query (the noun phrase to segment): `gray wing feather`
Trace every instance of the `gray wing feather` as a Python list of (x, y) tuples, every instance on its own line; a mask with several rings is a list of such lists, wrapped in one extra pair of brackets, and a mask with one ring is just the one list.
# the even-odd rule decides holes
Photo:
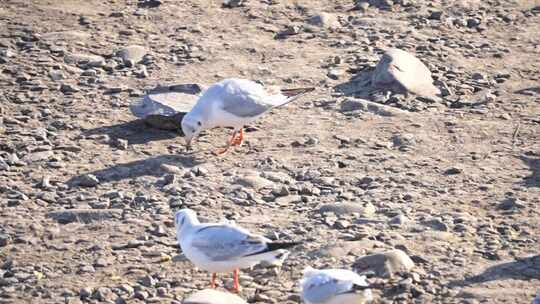
[(249, 234), (236, 227), (228, 225), (215, 225), (202, 228), (196, 232), (191, 245), (204, 254), (212, 261), (223, 261), (236, 259), (262, 251), (266, 248), (266, 243), (262, 238), (256, 237)]
[(224, 110), (238, 117), (246, 118), (249, 117), (255, 117), (262, 114), (273, 107), (272, 105), (258, 102), (253, 98), (248, 95), (233, 96), (229, 95), (224, 98), (224, 103), (223, 110)]

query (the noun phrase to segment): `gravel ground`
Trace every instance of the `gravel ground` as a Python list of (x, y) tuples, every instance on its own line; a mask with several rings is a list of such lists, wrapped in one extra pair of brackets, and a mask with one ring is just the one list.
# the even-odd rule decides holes
[[(400, 249), (414, 261), (414, 268), (382, 269), (370, 261), (369, 279), (387, 287), (374, 291), (375, 303), (530, 303), (540, 288), (540, 60), (540, 3), (536, 1), (372, 0), (368, 1), (276, 0), (233, 1), (225, 8), (221, 1), (5, 0), (0, 3), (0, 141), (0, 303), (180, 303), (189, 293), (209, 287), (209, 274), (195, 269), (182, 255), (175, 240), (173, 214), (178, 208), (191, 207), (205, 220), (216, 221), (227, 219), (272, 239), (305, 242), (295, 248), (281, 269), (259, 267), (241, 272), (242, 297), (250, 303), (301, 303), (298, 281), (305, 266), (350, 268), (365, 261), (365, 256)], [(190, 83), (207, 85), (228, 77), (242, 77), (284, 87), (316, 86), (316, 91), (263, 117), (247, 130), (247, 144), (220, 158), (210, 153), (223, 146), (230, 130), (218, 129), (206, 132), (195, 145), (196, 153), (186, 153), (179, 133), (149, 128), (131, 115), (128, 105), (156, 85)], [(434, 100), (386, 91), (364, 93), (362, 83), (388, 48), (400, 48), (416, 55), (430, 69), (443, 98)], [(219, 276), (220, 290), (232, 288), (232, 274)], [(363, 98), (375, 103), (362, 107)]]

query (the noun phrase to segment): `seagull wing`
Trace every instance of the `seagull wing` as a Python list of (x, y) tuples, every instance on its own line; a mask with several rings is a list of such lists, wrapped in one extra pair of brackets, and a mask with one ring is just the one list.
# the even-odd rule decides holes
[(242, 228), (230, 225), (215, 224), (203, 227), (195, 231), (192, 237), (191, 246), (198, 251), (206, 256), (210, 261), (222, 261), (233, 260), (258, 253), (266, 250), (268, 240), (263, 237), (252, 235)]
[(311, 269), (306, 274), (302, 282), (303, 294), (304, 299), (312, 303), (321, 303), (327, 301), (331, 298), (341, 294), (352, 292), (354, 285), (364, 286), (368, 285), (364, 278), (351, 271), (342, 269), (335, 269), (317, 270)]
[(258, 116), (262, 114), (273, 107), (274, 107), (273, 100), (269, 100), (264, 88), (259, 84), (252, 81), (240, 79), (229, 79), (222, 82), (219, 99), (220, 98), (222, 102), (222, 109), (227, 112), (235, 116), (245, 118)]

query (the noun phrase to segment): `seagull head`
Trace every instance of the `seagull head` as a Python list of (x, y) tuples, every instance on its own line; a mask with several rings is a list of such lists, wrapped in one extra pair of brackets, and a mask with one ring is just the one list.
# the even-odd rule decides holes
[(175, 217), (175, 226), (178, 231), (182, 230), (184, 228), (189, 225), (198, 224), (198, 220), (196, 214), (193, 210), (189, 209), (185, 208), (187, 209), (182, 209), (176, 212)]
[(198, 136), (201, 131), (205, 129), (205, 123), (201, 116), (197, 114), (192, 111), (185, 115), (181, 122), (181, 126), (186, 142), (186, 147), (188, 150), (190, 149), (192, 140)]

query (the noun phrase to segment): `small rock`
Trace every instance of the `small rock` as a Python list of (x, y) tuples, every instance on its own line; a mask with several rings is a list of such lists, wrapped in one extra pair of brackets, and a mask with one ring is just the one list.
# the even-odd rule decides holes
[(507, 198), (502, 202), (498, 205), (498, 209), (503, 210), (512, 210), (525, 208), (525, 206), (522, 202), (515, 198), (511, 197)]
[(325, 28), (337, 28), (341, 26), (338, 19), (336, 15), (328, 13), (320, 13), (320, 14), (313, 16), (312, 17), (308, 19), (308, 23), (317, 26)]
[(0, 234), (0, 247), (3, 247), (8, 245), (11, 241), (11, 237), (9, 235), (5, 234)]
[(247, 1), (245, 0), (224, 0), (222, 4), (223, 7), (232, 8), (244, 6)]
[(128, 148), (128, 140), (119, 138), (117, 138), (113, 140), (113, 146), (121, 150), (127, 150)]
[(257, 190), (264, 188), (268, 188), (273, 186), (273, 182), (270, 181), (264, 178), (254, 174), (242, 177), (238, 177), (235, 181), (234, 183), (237, 184), (250, 188)]
[(359, 203), (337, 203), (335, 204), (325, 204), (320, 207), (319, 210), (320, 213), (327, 213), (331, 212), (337, 215), (343, 215), (347, 214), (358, 213), (364, 216), (371, 216), (376, 212), (376, 208), (371, 203), (367, 203), (363, 205)]
[(79, 295), (81, 299), (85, 299), (91, 297), (93, 293), (93, 292), (92, 288), (88, 287), (84, 287), (86, 288), (82, 288), (79, 292)]
[(139, 282), (140, 284), (146, 287), (148, 287), (150, 288), (155, 286), (157, 282), (152, 276), (148, 275), (143, 277), (139, 280)]
[(76, 180), (76, 184), (83, 187), (94, 187), (98, 185), (99, 184), (99, 180), (98, 179), (95, 175), (91, 174), (85, 174), (81, 176)]
[(414, 267), (414, 263), (408, 255), (401, 250), (397, 249), (387, 252), (374, 254), (362, 257), (355, 262), (354, 267), (356, 270), (362, 273), (372, 271), (378, 276), (385, 277), (391, 277), (397, 273), (407, 273)]
[(448, 169), (443, 173), (446, 175), (453, 175), (460, 174), (464, 171), (460, 168), (456, 167), (452, 167)]
[(70, 94), (81, 91), (75, 86), (70, 84), (62, 84), (60, 88), (60, 91), (65, 94)]

